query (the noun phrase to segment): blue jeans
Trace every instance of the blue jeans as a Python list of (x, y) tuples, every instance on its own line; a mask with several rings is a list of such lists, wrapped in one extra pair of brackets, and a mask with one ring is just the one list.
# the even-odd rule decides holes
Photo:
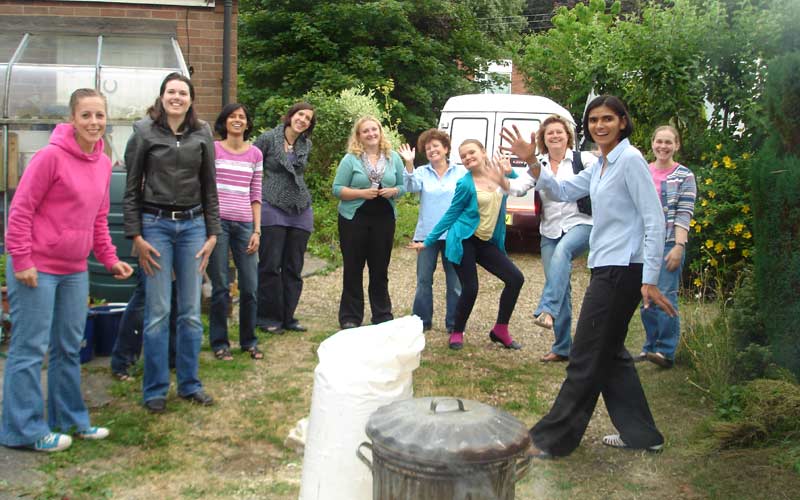
[[(678, 315), (670, 317), (657, 306), (653, 305), (647, 309), (640, 308), (641, 318), (645, 331), (646, 339), (642, 348), (642, 352), (657, 352), (662, 354), (670, 360), (674, 359), (680, 335), (680, 320)], [(678, 308), (678, 292), (685, 255), (685, 251), (680, 264), (674, 271), (668, 271), (663, 260), (658, 283), (658, 289), (670, 302), (677, 312)], [(674, 246), (674, 242), (670, 242), (665, 245), (664, 253), (665, 257)]]
[[(81, 372), (79, 354), (87, 319), (88, 285), (88, 272), (60, 275), (38, 272), (38, 287), (30, 288), (15, 279), (10, 254), (7, 265), (7, 279), (13, 332), (4, 371), (1, 442), (8, 446), (20, 446), (32, 444), (52, 431), (80, 431), (90, 428), (89, 415), (81, 394)], [(44, 419), (44, 405), (41, 381), (41, 367), (49, 346), (47, 374), (48, 380), (47, 411), (47, 423)]]
[[(111, 368), (113, 373), (127, 373), (130, 367), (136, 363), (142, 352), (145, 299), (145, 274), (141, 268), (137, 268), (135, 272), (137, 283), (133, 293), (130, 298), (120, 321), (118, 332), (111, 355)], [(174, 289), (171, 298), (170, 330), (169, 349), (169, 362), (170, 368), (174, 368), (175, 362), (175, 337), (177, 308), (176, 303), (176, 296)]]
[(416, 271), (417, 277), (416, 291), (412, 309), (413, 313), (421, 318), (425, 329), (431, 328), (433, 313), (433, 276), (436, 268), (438, 256), (442, 255), (442, 264), (445, 273), (446, 287), (446, 311), (445, 322), (446, 328), (450, 331), (454, 328), (456, 304), (461, 293), (461, 285), (453, 264), (444, 257), (445, 240), (438, 240), (433, 246), (423, 248), (418, 254)]
[(257, 253), (250, 254), (246, 252), (250, 238), (253, 233), (253, 223), (227, 220), (221, 219), (222, 233), (218, 235), (217, 242), (209, 261), (208, 273), (212, 283), (211, 307), (209, 316), (210, 344), (213, 351), (230, 346), (228, 338), (227, 324), (228, 308), (230, 299), (228, 269), (228, 254), (230, 248), (238, 273), (238, 283), (240, 294), (239, 342), (242, 350), (246, 350), (256, 345), (255, 328), (257, 309), (256, 295), (257, 289), (258, 260)]
[(143, 348), (144, 356), (143, 396), (145, 402), (153, 399), (166, 398), (169, 387), (170, 377), (168, 359), (170, 300), (173, 283), (172, 274), (174, 269), (175, 277), (174, 284), (177, 288), (176, 373), (179, 395), (187, 396), (202, 390), (202, 385), (198, 377), (198, 360), (204, 329), (200, 317), (200, 295), (202, 276), (198, 270), (199, 260), (194, 258), (206, 241), (206, 228), (202, 214), (187, 220), (173, 220), (149, 214), (142, 214), (142, 237), (159, 252), (158, 262), (161, 267), (154, 275), (145, 277), (145, 304)]
[(540, 301), (534, 313), (535, 317), (544, 312), (550, 314), (554, 319), (553, 329), (555, 336), (555, 341), (550, 349), (553, 353), (562, 356), (568, 356), (572, 345), (571, 330), (571, 318), (572, 312), (570, 279), (573, 260), (587, 250), (589, 246), (589, 237), (593, 226), (585, 224), (575, 226), (558, 238), (554, 239), (541, 236), (541, 254), (546, 280)]

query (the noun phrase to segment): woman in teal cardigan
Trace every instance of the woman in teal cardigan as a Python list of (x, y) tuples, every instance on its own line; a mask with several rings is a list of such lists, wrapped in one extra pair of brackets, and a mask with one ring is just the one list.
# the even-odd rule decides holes
[(348, 152), (339, 164), (333, 184), (333, 193), (340, 201), (338, 208), (338, 228), (343, 261), (343, 286), (339, 311), (339, 321), (342, 329), (357, 327), (362, 324), (364, 312), (363, 273), (365, 263), (369, 269), (369, 285), (368, 290), (372, 315), (371, 322), (376, 324), (393, 319), (391, 301), (388, 289), (388, 270), (394, 239), (396, 213), (395, 200), (405, 192), (403, 185), (403, 163), (398, 153), (394, 152), (385, 137), (380, 123), (375, 117), (365, 116), (355, 122), (348, 144)]
[[(470, 139), (463, 142), (458, 150), (463, 164), (469, 172), (458, 181), (450, 207), (424, 241), (415, 245), (420, 248), (434, 244), (443, 233), (447, 230), (445, 257), (453, 263), (462, 285), (462, 292), (456, 307), (454, 331), (450, 334), (449, 347), (457, 351), (463, 347), (463, 333), (478, 294), (477, 263), (502, 280), (505, 286), (501, 294), (496, 323), (489, 333), (490, 339), (510, 349), (520, 349), (521, 345), (512, 339), (508, 329), (508, 324), (524, 281), (524, 276), (505, 253), (505, 206), (509, 184), (500, 159), (490, 163), (483, 145), (477, 140)], [(509, 177), (516, 177), (515, 173), (508, 167)]]

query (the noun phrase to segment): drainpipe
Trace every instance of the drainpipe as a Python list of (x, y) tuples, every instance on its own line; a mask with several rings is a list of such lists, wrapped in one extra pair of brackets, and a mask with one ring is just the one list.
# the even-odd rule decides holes
[(224, 16), (223, 43), (222, 94), (222, 105), (223, 107), (229, 103), (229, 93), (231, 78), (231, 36), (232, 8), (233, 0), (224, 0)]

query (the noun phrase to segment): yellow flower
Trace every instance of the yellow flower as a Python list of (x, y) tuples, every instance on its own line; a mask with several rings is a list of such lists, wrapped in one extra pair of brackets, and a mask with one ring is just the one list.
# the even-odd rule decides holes
[(747, 152), (746, 152), (742, 154), (742, 159), (748, 160), (751, 156), (751, 154)]
[(714, 181), (710, 178), (706, 178), (705, 180), (705, 184), (708, 185), (712, 184), (713, 182)]
[(707, 227), (709, 226), (709, 222), (708, 221), (704, 221), (702, 225), (704, 226), (702, 227)]
[(713, 267), (717, 267), (718, 265), (718, 261), (714, 258), (712, 257), (709, 262)]
[(705, 207), (706, 206), (708, 205), (708, 201), (706, 199), (702, 199), (701, 202), (701, 206)]
[(709, 190), (707, 194), (708, 194), (709, 197), (713, 199), (716, 195), (715, 191), (711, 190)]
[(736, 234), (740, 234), (743, 230), (745, 226), (741, 223), (738, 223), (734, 225), (733, 229), (733, 233)]
[(717, 242), (714, 246), (714, 250), (719, 254), (720, 253), (724, 250), (724, 246), (721, 242)]
[(728, 244), (728, 248), (732, 250), (736, 248), (736, 244), (735, 241), (731, 240), (729, 240)]
[(710, 239), (707, 239), (705, 243), (706, 248), (710, 249), (711, 248), (714, 246), (714, 241)]
[(719, 151), (722, 149), (722, 145), (721, 143), (716, 145), (716, 150)]
[(699, 224), (695, 226), (695, 229), (696, 233), (700, 233), (701, 231), (701, 224), (700, 226)]
[(748, 239), (752, 238), (752, 235), (750, 231), (746, 231), (742, 236), (744, 237), (742, 238)]
[(750, 256), (750, 250), (748, 249), (743, 249), (742, 252), (741, 251), (743, 257), (747, 257)]
[(694, 227), (696, 224), (696, 220), (692, 218), (690, 221), (689, 225), (690, 227)]
[(696, 278), (693, 280), (693, 284), (697, 287), (703, 286), (702, 285), (703, 283), (701, 279), (700, 278)]
[(701, 155), (701, 161), (705, 161), (707, 157), (708, 156), (704, 153), (702, 154)]
[(730, 168), (733, 166), (733, 162), (729, 156), (728, 155), (724, 155), (722, 159), (725, 168)]
[(716, 160), (715, 159), (712, 163), (712, 168), (717, 168), (719, 165), (718, 161)]
[(742, 213), (747, 214), (750, 212), (750, 207), (748, 204), (744, 204), (741, 209)]

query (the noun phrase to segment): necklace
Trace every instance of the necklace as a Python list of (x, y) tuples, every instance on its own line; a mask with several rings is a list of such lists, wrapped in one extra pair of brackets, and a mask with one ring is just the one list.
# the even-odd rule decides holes
[(284, 141), (288, 152), (293, 152), (294, 148), (294, 143), (296, 142), (296, 138), (295, 137), (295, 141), (290, 142), (286, 134), (285, 129), (284, 132)]

